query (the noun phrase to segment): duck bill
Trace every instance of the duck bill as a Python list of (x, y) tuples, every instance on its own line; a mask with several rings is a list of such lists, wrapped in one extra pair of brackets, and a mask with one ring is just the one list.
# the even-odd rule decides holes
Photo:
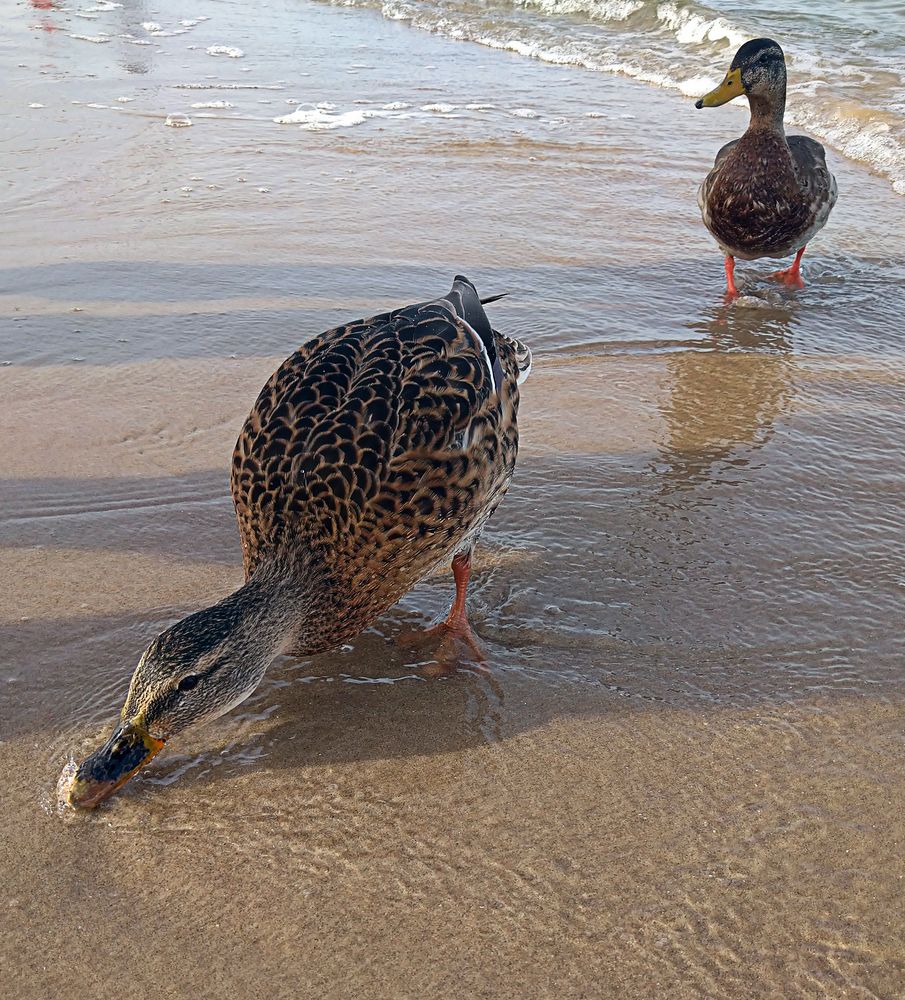
[(164, 747), (164, 741), (153, 737), (137, 720), (120, 724), (105, 745), (89, 756), (79, 767), (67, 794), (68, 804), (78, 808), (94, 808), (110, 796), (134, 774), (152, 759)]
[(695, 107), (699, 109), (704, 108), (718, 107), (737, 97), (742, 96), (745, 92), (742, 82), (740, 69), (730, 69), (725, 78), (718, 86), (696, 102)]

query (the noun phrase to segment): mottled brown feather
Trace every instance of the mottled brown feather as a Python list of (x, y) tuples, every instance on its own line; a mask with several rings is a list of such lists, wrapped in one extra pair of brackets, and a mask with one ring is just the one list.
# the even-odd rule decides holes
[(443, 559), (470, 545), (507, 491), (517, 456), (518, 377), (528, 352), (517, 342), (495, 334), (504, 377), (497, 392), (478, 336), (444, 298), (358, 321), (323, 333), (302, 346), (277, 369), (262, 390), (242, 430), (234, 450), (231, 486), (243, 549), (246, 578), (251, 578), (265, 562), (281, 561), (316, 580), (311, 592), (319, 614), (300, 644), (302, 652), (328, 648), (359, 632)]
[(717, 155), (714, 167), (702, 184), (699, 199), (705, 224), (725, 252), (743, 259), (786, 256), (803, 246), (824, 224), (836, 197), (835, 182), (826, 165), (823, 147), (804, 136), (789, 136), (769, 131), (751, 131), (723, 147)]

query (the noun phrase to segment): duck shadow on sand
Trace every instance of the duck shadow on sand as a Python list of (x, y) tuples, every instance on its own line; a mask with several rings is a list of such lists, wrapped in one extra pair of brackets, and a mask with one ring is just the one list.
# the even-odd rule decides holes
[[(755, 569), (734, 568), (738, 608), (725, 608), (722, 623), (709, 606), (716, 562), (739, 523), (713, 504), (715, 488), (745, 486), (752, 455), (765, 450), (794, 393), (794, 351), (805, 327), (799, 301), (780, 299), (752, 308), (711, 305), (681, 325), (683, 349), (669, 351), (663, 361), (666, 389), (658, 404), (664, 431), (648, 452), (565, 456), (521, 461), (512, 490), (488, 533), (490, 561), (478, 570), (471, 599), (479, 632), (487, 647), (490, 672), (468, 670), (439, 678), (429, 676), (431, 649), (401, 652), (394, 639), (404, 629), (440, 616), (452, 594), (452, 580), (437, 575), (347, 648), (306, 663), (276, 663), (258, 692), (233, 715), (197, 733), (162, 759), (126, 795), (163, 794), (179, 780), (210, 783), (255, 767), (294, 769), (332, 763), (450, 753), (508, 738), (557, 718), (624, 710), (658, 710), (673, 703), (708, 711), (741, 703), (768, 703), (810, 696), (815, 667), (790, 675), (774, 652), (766, 653), (754, 687), (743, 691), (758, 651), (736, 658), (733, 614), (744, 623), (746, 585), (768, 586)], [(151, 553), (204, 566), (238, 566), (238, 548), (225, 468), (181, 477), (19, 480), (4, 483), (4, 529), (8, 546)], [(5, 715), (5, 739), (50, 733), (49, 770), (57, 769), (66, 755), (96, 742), (116, 715), (138, 655), (150, 639), (189, 608), (160, 607), (153, 599), (143, 611), (75, 618), (50, 618), (4, 626), (8, 658), (18, 676)], [(399, 284), (438, 287), (436, 270), (398, 275)], [(517, 333), (530, 329), (520, 306), (504, 300)], [(829, 693), (838, 656), (834, 646), (819, 681)], [(540, 310), (540, 326), (554, 318), (563, 288)], [(676, 669), (705, 693), (691, 698), (674, 680)], [(254, 344), (255, 353), (286, 353), (286, 327), (279, 331), (280, 347)], [(822, 619), (812, 635), (815, 648), (832, 640)], [(295, 269), (282, 269), (269, 291), (281, 293)], [(572, 289), (586, 289), (592, 275), (575, 268)], [(73, 289), (86, 278), (83, 267), (71, 265)], [(706, 690), (709, 665), (722, 679)], [(490, 284), (505, 287), (507, 274), (501, 271)], [(157, 277), (166, 284), (175, 274), (165, 268)], [(706, 518), (695, 524), (692, 514), (706, 507)], [(663, 275), (675, 278), (675, 265), (663, 265)], [(810, 625), (804, 611), (795, 626)], [(150, 589), (166, 592), (163, 578)]]

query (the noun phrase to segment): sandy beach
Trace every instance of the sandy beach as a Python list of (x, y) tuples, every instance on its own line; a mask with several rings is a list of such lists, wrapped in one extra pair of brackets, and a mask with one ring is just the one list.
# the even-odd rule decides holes
[[(745, 127), (743, 108), (700, 114), (681, 92), (429, 34), (371, 11), (284, 0), (253, 14), (245, 2), (127, 3), (74, 11), (8, 2), (2, 104), (11, 124), (2, 197), (0, 560), (7, 598), (0, 607), (0, 770), (5, 798), (0, 835), (0, 994), (24, 998), (108, 996), (330, 998), (905, 998), (902, 609), (905, 574), (905, 349), (902, 338), (905, 200), (885, 175), (828, 149), (841, 194), (830, 224), (805, 257), (802, 292), (767, 282), (768, 261), (739, 266), (743, 299), (724, 304), (722, 261), (700, 222), (694, 193), (717, 148)], [(396, 642), (401, 631), (439, 618), (453, 594), (448, 574), (431, 577), (350, 646), (308, 661), (279, 659), (253, 697), (228, 715), (180, 740), (95, 814), (60, 807), (57, 776), (109, 734), (140, 652), (161, 629), (241, 582), (241, 554), (228, 489), (229, 452), (260, 386), (285, 356), (313, 334), (346, 320), (444, 293), (458, 271), (503, 300), (489, 307), (495, 327), (530, 342), (536, 366), (522, 393), (520, 466), (478, 550), (469, 607), (491, 670), (432, 677), (430, 654)]]

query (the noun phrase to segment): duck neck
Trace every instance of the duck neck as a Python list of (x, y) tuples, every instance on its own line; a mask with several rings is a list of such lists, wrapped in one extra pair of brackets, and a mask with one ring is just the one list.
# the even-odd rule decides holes
[(773, 88), (765, 95), (759, 95), (749, 94), (750, 120), (748, 131), (757, 132), (771, 132), (784, 136), (784, 114), (786, 102), (786, 82), (784, 78), (779, 85)]
[(217, 626), (229, 635), (230, 646), (246, 659), (265, 662), (264, 667), (279, 653), (290, 645), (302, 624), (303, 612), (306, 606), (307, 588), (292, 574), (279, 573), (275, 567), (261, 568), (266, 570), (259, 572), (234, 592), (215, 605), (199, 613), (208, 619), (207, 624)]

